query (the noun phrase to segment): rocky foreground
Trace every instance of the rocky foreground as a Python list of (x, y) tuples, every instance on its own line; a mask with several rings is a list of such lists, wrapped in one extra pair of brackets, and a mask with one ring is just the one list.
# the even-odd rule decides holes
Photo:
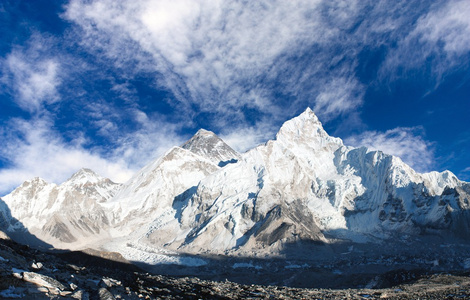
[(416, 299), (470, 299), (470, 274), (446, 274), (424, 275), (413, 282), (385, 289), (306, 289), (277, 286), (243, 285), (227, 281), (219, 282), (186, 277), (180, 278), (148, 274), (125, 262), (119, 255), (111, 253), (89, 253), (79, 252), (45, 253), (16, 243), (7, 239), (0, 239), (0, 299), (60, 299), (64, 298), (73, 299), (237, 299), (241, 298), (256, 299)]

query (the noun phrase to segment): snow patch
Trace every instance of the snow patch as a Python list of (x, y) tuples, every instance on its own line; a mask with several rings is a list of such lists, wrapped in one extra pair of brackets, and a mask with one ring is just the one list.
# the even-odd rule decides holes
[(248, 268), (252, 269), (261, 270), (262, 268), (262, 267), (258, 265), (254, 265), (252, 262), (246, 263), (247, 262), (243, 262), (241, 263), (234, 263), (232, 267), (233, 269), (244, 268)]
[(290, 264), (290, 263), (283, 268), (288, 269), (305, 269), (310, 267), (307, 263), (301, 264), (303, 265), (295, 264)]
[(171, 264), (196, 267), (206, 265), (207, 263), (206, 261), (200, 258), (184, 256), (178, 254), (164, 249), (159, 249), (151, 247), (136, 243), (129, 242), (124, 246), (118, 248), (113, 250), (122, 254), (124, 258), (130, 261), (146, 263), (152, 265)]

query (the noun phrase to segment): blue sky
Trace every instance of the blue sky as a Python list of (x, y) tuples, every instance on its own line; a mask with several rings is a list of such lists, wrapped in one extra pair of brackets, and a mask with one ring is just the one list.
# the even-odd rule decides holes
[(39, 176), (50, 182), (61, 183), (82, 167), (87, 167), (118, 182), (123, 182), (137, 170), (175, 145), (180, 145), (201, 127), (215, 132), (234, 148), (242, 152), (273, 138), (283, 122), (311, 107), (323, 123), (330, 135), (341, 137), (347, 145), (365, 146), (399, 156), (419, 172), (451, 170), (461, 179), (470, 181), (470, 4), (469, 0), (453, 1), (334, 1), (281, 1), (153, 0), (118, 1), (108, 0), (34, 1), (4, 0), (0, 2), (0, 139), (0, 195), (6, 194), (25, 180)]

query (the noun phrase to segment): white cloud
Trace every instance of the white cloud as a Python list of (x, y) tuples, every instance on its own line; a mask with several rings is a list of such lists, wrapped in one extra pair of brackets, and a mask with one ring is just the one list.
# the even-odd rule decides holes
[(35, 45), (34, 43), (40, 43), (33, 39), (33, 45), (26, 52), (21, 49), (15, 49), (2, 60), (2, 66), (3, 74), (1, 81), (9, 90), (18, 106), (24, 110), (33, 113), (41, 110), (44, 104), (50, 104), (59, 100), (57, 89), (61, 82), (59, 75), (61, 71), (60, 64), (58, 59), (39, 56), (42, 50), (40, 45)]
[(116, 141), (117, 147), (113, 151), (113, 157), (118, 157), (134, 168), (143, 166), (147, 163), (157, 158), (173, 146), (177, 146), (182, 144), (185, 140), (176, 132), (181, 128), (181, 124), (168, 122), (164, 117), (158, 115), (150, 117), (140, 110), (133, 110), (135, 120), (139, 122), (140, 128), (136, 131), (121, 135)]
[(466, 180), (464, 181), (470, 182), (470, 166), (468, 167), (467, 167), (460, 171), (458, 175), (461, 180)]
[[(324, 93), (315, 99), (315, 94), (321, 93), (323, 84), (329, 82), (328, 78), (317, 83), (312, 82), (312, 78), (324, 76), (330, 60), (337, 63), (344, 54), (332, 58), (329, 49), (330, 43), (339, 41), (340, 30), (324, 23), (325, 18), (322, 14), (323, 1), (266, 1), (253, 3), (248, 2), (200, 1), (137, 1), (122, 3), (108, 0), (90, 1), (73, 0), (68, 6), (65, 17), (81, 26), (83, 30), (83, 42), (89, 49), (104, 48), (104, 53), (116, 63), (121, 64), (137, 60), (141, 62), (138, 66), (146, 70), (152, 69), (160, 73), (159, 84), (172, 91), (179, 103), (187, 110), (195, 110), (230, 115), (243, 121), (244, 115), (239, 113), (241, 108), (255, 109), (278, 116), (298, 109), (294, 103), (278, 104), (274, 96), (272, 85), (281, 80), (286, 86), (284, 91), (300, 97), (304, 107), (318, 100), (321, 104), (317, 108), (326, 110), (326, 114), (334, 116), (357, 107), (361, 102), (354, 94), (360, 86), (352, 74), (340, 74), (336, 71), (331, 71), (333, 76), (345, 76), (336, 80), (347, 82), (354, 92), (349, 103), (341, 107)], [(306, 52), (311, 47), (315, 47), (319, 55), (313, 55), (308, 68), (285, 72), (294, 68), (289, 58)], [(344, 21), (355, 16), (358, 8), (338, 1), (329, 13)], [(299, 96), (299, 90), (313, 84), (315, 88)], [(344, 88), (341, 101), (344, 105), (348, 98), (348, 91)], [(130, 68), (135, 70), (136, 63)]]
[(120, 182), (127, 179), (132, 174), (131, 170), (124, 167), (126, 164), (121, 161), (114, 161), (108, 160), (97, 154), (82, 147), (83, 139), (79, 138), (71, 143), (67, 144), (54, 132), (50, 129), (51, 125), (48, 121), (37, 119), (29, 122), (24, 120), (17, 119), (12, 121), (11, 127), (4, 129), (1, 133), (5, 142), (0, 152), (1, 156), (8, 159), (10, 166), (0, 170), (0, 192), (4, 194), (20, 184), (25, 180), (38, 176), (43, 178), (50, 182), (61, 183), (81, 168), (86, 167), (91, 168), (101, 175), (109, 177), (116, 181)]
[(267, 141), (274, 138), (274, 132), (268, 128), (264, 127), (258, 127), (255, 126), (251, 127), (241, 127), (234, 130), (231, 129), (229, 132), (220, 134), (220, 136), (227, 144), (238, 152), (242, 153), (253, 148), (254, 147)]
[(351, 78), (349, 80), (343, 77), (338, 78), (333, 78), (323, 86), (320, 93), (316, 98), (314, 109), (324, 120), (328, 120), (338, 116), (340, 114), (344, 114), (353, 111), (354, 109), (362, 104), (362, 99), (363, 93), (362, 89), (358, 88), (360, 85), (355, 79)]
[(422, 128), (417, 127), (413, 128), (400, 127), (393, 129), (385, 131), (387, 132), (366, 131), (358, 135), (348, 137), (343, 141), (347, 145), (351, 145), (357, 147), (364, 146), (372, 150), (379, 150), (384, 152), (401, 158), (404, 162), (408, 164), (416, 170), (420, 172), (426, 172), (431, 170), (435, 162), (434, 158), (433, 145), (422, 137)]
[(431, 12), (419, 19), (415, 29), (411, 34), (417, 36), (428, 46), (432, 48), (439, 46), (439, 42), (442, 42), (444, 51), (450, 56), (457, 54), (464, 54), (470, 50), (470, 6), (468, 0), (460, 0), (456, 1), (447, 1), (444, 7), (436, 10), (431, 10)]
[[(172, 0), (118, 2), (110, 0), (71, 0), (63, 16), (81, 27), (81, 43), (91, 52), (105, 55), (122, 70), (128, 72), (159, 72), (156, 78), (160, 86), (173, 92), (174, 98), (168, 99), (188, 112), (200, 111), (214, 113), (244, 121), (243, 108), (255, 109), (274, 116), (276, 120), (291, 115), (300, 108), (314, 107), (317, 114), (327, 120), (355, 111), (362, 105), (366, 85), (357, 79), (358, 56), (364, 49), (373, 51), (385, 45), (386, 49), (391, 49), (381, 70), (387, 76), (403, 67), (421, 67), (424, 60), (432, 53), (441, 54), (440, 43), (444, 43), (443, 51), (461, 54), (469, 49), (468, 5), (466, 1), (452, 1), (430, 5), (412, 1), (307, 1), (303, 0), (242, 2), (205, 0), (201, 1)], [(435, 69), (451, 67), (444, 61), (439, 61)]]
[(0, 151), (0, 155), (3, 159), (8, 161), (8, 167), (0, 169), (0, 195), (7, 193), (24, 181), (37, 176), (41, 177), (49, 182), (60, 183), (64, 181), (81, 168), (88, 167), (101, 175), (109, 178), (116, 182), (124, 182), (132, 176), (138, 169), (162, 154), (172, 146), (180, 144), (181, 140), (174, 132), (175, 127), (152, 121), (145, 122), (141, 130), (118, 137), (120, 146), (114, 149), (93, 148), (89, 149), (84, 146), (90, 141), (82, 134), (77, 136), (71, 141), (66, 142), (59, 133), (53, 130), (53, 124), (48, 114), (28, 121), (21, 119), (12, 119), (8, 125), (0, 130), (0, 135), (4, 142)]
[[(470, 50), (470, 17), (470, 6), (467, 0), (453, 0), (451, 1), (439, 2), (430, 6), (429, 11), (418, 18), (411, 29), (406, 34), (406, 35), (397, 41), (397, 46), (389, 52), (386, 60), (381, 69), (382, 76), (389, 77), (394, 75), (399, 78), (403, 76), (402, 71), (419, 70), (430, 73), (430, 79), (435, 81), (437, 87), (445, 73), (454, 68), (462, 68), (469, 65), (470, 61), (466, 55)], [(430, 72), (426, 69), (430, 67)]]

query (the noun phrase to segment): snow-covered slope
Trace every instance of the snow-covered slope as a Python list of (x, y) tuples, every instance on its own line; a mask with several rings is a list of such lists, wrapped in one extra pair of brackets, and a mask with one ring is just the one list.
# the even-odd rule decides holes
[(106, 206), (111, 213), (110, 217), (115, 225), (116, 231), (115, 235), (127, 235), (131, 232), (133, 232), (140, 226), (144, 226), (156, 219), (165, 222), (174, 219), (173, 199), (192, 187), (196, 186), (202, 178), (219, 169), (217, 165), (210, 160), (195, 154), (192, 152), (179, 147), (174, 147), (161, 157), (148, 165), (141, 170), (128, 181), (119, 192)]
[(121, 190), (106, 206), (112, 213), (111, 217), (117, 228), (116, 235), (126, 235), (130, 232), (134, 232), (137, 227), (150, 223), (156, 219), (162, 222), (172, 221), (174, 217), (174, 211), (173, 202), (176, 197), (182, 197), (184, 192), (196, 186), (200, 180), (221, 168), (220, 166), (237, 160), (240, 155), (226, 144), (212, 132), (201, 129), (181, 147), (174, 147), (162, 156), (144, 167), (125, 184)]
[[(180, 209), (179, 204), (175, 199), (186, 198), (198, 184), (200, 180), (217, 171), (226, 165), (236, 162), (240, 155), (226, 144), (212, 132), (201, 129), (193, 137), (180, 147), (174, 147), (168, 151), (161, 157), (147, 165), (129, 180), (112, 200), (105, 204), (109, 217), (113, 221), (112, 239), (107, 241), (105, 245), (97, 245), (106, 249), (115, 251), (119, 249), (128, 260), (143, 260), (147, 262), (166, 260), (172, 261), (175, 259), (162, 255), (153, 253), (150, 258), (145, 249), (150, 249), (157, 245), (157, 252), (161, 250), (160, 245), (167, 244), (179, 236), (184, 236), (185, 232), (181, 232), (177, 215)], [(160, 242), (150, 247), (144, 244), (140, 244), (141, 240), (153, 232), (159, 232), (153, 237)]]
[(60, 185), (50, 184), (38, 177), (25, 182), (10, 194), (2, 198), (8, 208), (11, 219), (7, 231), (13, 231), (25, 228), (31, 233), (40, 239), (48, 242), (57, 247), (67, 247), (80, 246), (85, 240), (90, 241), (103, 235), (107, 235), (109, 222), (101, 204), (112, 198), (120, 185), (100, 176), (88, 169), (81, 169), (65, 182)]

